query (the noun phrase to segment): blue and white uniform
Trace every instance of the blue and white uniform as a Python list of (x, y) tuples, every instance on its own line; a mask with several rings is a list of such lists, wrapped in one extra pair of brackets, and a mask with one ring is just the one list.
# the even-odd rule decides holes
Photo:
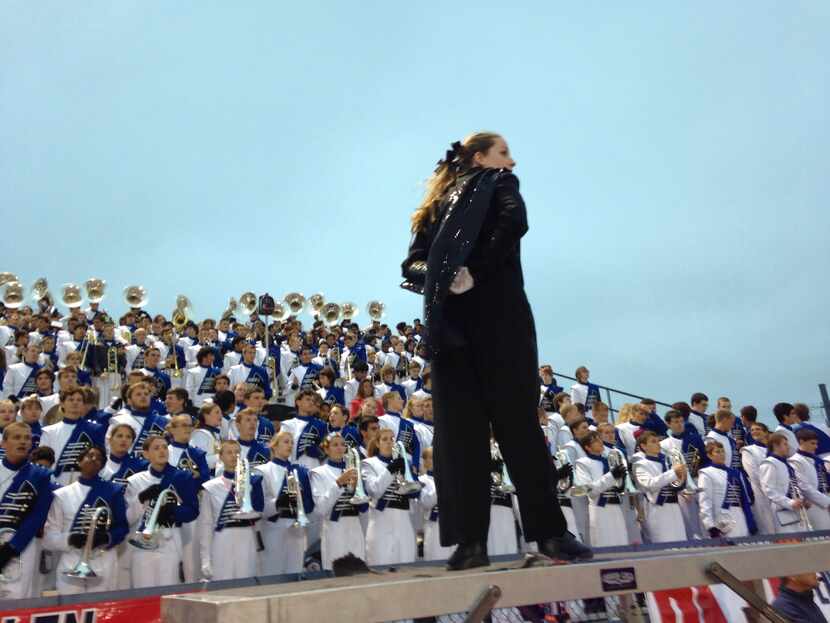
[(104, 446), (104, 430), (102, 426), (87, 420), (64, 420), (43, 428), (39, 445), (51, 447), (55, 454), (56, 459), (53, 474), (54, 481), (61, 485), (67, 485), (77, 480), (79, 476), (79, 467), (78, 463), (80, 452), (93, 445)]
[(804, 498), (810, 502), (811, 506), (807, 511), (812, 530), (830, 530), (830, 481), (825, 462), (814, 454), (799, 450), (789, 459), (789, 464), (793, 467)]
[(722, 465), (712, 463), (707, 467), (700, 470), (698, 485), (701, 491), (699, 498), (702, 525), (705, 531), (716, 528), (731, 538), (745, 537), (757, 532), (752, 510), (751, 489), (742, 471)]

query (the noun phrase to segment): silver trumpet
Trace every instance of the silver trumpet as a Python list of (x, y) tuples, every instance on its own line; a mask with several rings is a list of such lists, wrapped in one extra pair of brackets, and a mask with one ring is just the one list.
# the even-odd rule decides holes
[(369, 498), (364, 489), (360, 466), (361, 461), (359, 451), (355, 448), (348, 448), (346, 456), (346, 469), (356, 469), (357, 474), (357, 478), (354, 490), (354, 496), (349, 500), (350, 504), (358, 506), (369, 502)]
[(296, 511), (296, 518), (292, 525), (294, 527), (304, 528), (310, 524), (304, 509), (304, 504), (300, 487), (299, 477), (296, 468), (286, 474), (287, 481), (287, 485), (289, 496), (295, 497)]
[[(624, 456), (620, 450), (616, 448), (610, 448), (607, 457), (608, 464), (610, 469), (614, 469), (617, 465), (624, 465), (627, 469), (627, 464)], [(626, 494), (635, 494), (639, 492), (631, 479), (629, 471), (627, 470), (625, 475), (616, 481), (616, 486), (621, 489), (623, 489)]]
[(139, 549), (152, 550), (158, 549), (159, 545), (159, 537), (161, 528), (158, 524), (158, 517), (161, 509), (165, 504), (169, 496), (173, 496), (177, 503), (180, 502), (180, 498), (172, 487), (168, 487), (162, 490), (157, 499), (149, 518), (146, 522), (143, 530), (137, 531), (130, 538), (128, 542)]
[[(17, 557), (9, 562), (4, 570), (0, 575), (0, 584), (14, 582), (20, 579), (22, 574), (22, 561)], [(0, 543), (6, 543), (12, 540), (17, 531), (12, 528), (2, 528), (0, 531)], [(9, 591), (0, 590), (0, 597)]]
[(491, 473), (491, 477), (498, 493), (507, 494), (514, 493), (516, 489), (511, 479), (497, 442), (491, 440), (491, 460), (501, 462), (502, 468), (500, 474)]
[(251, 498), (251, 472), (250, 464), (247, 458), (243, 457), (237, 459), (235, 470), (235, 497), (239, 510), (233, 514), (234, 519), (254, 519), (260, 517), (261, 513), (255, 511), (252, 505)]
[(695, 484), (684, 456), (683, 452), (676, 448), (671, 448), (666, 452), (669, 460), (669, 467), (672, 468), (676, 465), (681, 464), (687, 467), (687, 475), (685, 479), (685, 487), (679, 479), (672, 482), (670, 486), (677, 488), (684, 487), (684, 492), (690, 495), (698, 495), (700, 492), (699, 487)]
[[(579, 497), (588, 495), (592, 488), (588, 485), (574, 485), (574, 474), (572, 470), (569, 476), (559, 479), (557, 486), (558, 491), (563, 494), (569, 494), (573, 497)], [(566, 465), (572, 465), (569, 453), (564, 449), (559, 449), (554, 456), (554, 463), (558, 471)]]
[(808, 515), (807, 510), (803, 505), (806, 501), (800, 487), (796, 482), (792, 482), (791, 485), (792, 496), (794, 500), (802, 501), (802, 507), (799, 509), (800, 523), (804, 531), (812, 531), (813, 528)]
[(89, 524), (85, 542), (81, 557), (77, 564), (70, 570), (64, 571), (64, 575), (71, 577), (84, 579), (97, 577), (89, 562), (93, 554), (93, 543), (96, 529), (99, 525), (99, 521), (102, 515), (107, 515), (102, 524), (108, 529), (111, 524), (111, 515), (109, 509), (105, 507), (97, 507), (89, 514)]
[(393, 460), (402, 457), (404, 464), (404, 475), (396, 474), (395, 480), (396, 486), (396, 492), (401, 495), (405, 495), (419, 491), (422, 487), (421, 483), (412, 477), (411, 466), (404, 446), (401, 441), (397, 441), (393, 447)]

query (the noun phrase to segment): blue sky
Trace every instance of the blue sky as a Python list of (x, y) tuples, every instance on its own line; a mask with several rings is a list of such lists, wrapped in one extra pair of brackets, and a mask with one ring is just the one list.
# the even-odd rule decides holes
[(420, 315), (419, 298), (399, 289), (399, 265), (408, 244), (408, 218), (436, 161), (451, 141), (479, 128), (503, 132), (515, 156), (532, 227), (522, 245), (527, 289), (537, 319), (541, 358), (569, 374), (580, 364), (591, 367), (593, 380), (672, 402), (700, 390), (766, 409), (779, 400), (818, 402), (817, 382), (830, 381), (827, 270), (830, 77), (830, 5), (821, 2), (649, 3), (412, 3), (120, 2), (6, 2), (0, 5), (0, 196), (6, 240), (1, 269), (18, 273), (27, 284), (44, 274), (54, 287), (96, 275), (110, 282), (110, 311), (120, 312), (122, 286), (141, 282), (151, 293), (150, 309), (170, 313), (177, 293), (190, 295), (198, 317), (220, 314), (229, 296), (248, 290), (323, 292), (334, 301), (384, 299), (391, 321)]

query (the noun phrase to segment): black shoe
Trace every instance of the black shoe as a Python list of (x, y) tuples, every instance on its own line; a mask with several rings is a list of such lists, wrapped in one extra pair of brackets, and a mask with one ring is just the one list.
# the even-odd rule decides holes
[(487, 553), (486, 542), (460, 543), (448, 560), (446, 567), (450, 571), (470, 569), (478, 567), (488, 566), (490, 563)]
[(588, 547), (578, 541), (572, 533), (567, 532), (561, 537), (552, 537), (537, 541), (539, 552), (553, 559), (568, 560), (587, 560), (593, 558), (593, 551)]

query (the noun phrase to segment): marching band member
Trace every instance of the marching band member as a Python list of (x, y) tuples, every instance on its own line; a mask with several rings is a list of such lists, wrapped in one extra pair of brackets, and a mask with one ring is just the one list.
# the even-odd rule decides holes
[[(706, 462), (706, 451), (702, 440), (693, 427), (687, 426), (682, 411), (672, 409), (666, 412), (664, 418), (668, 428), (668, 436), (659, 443), (665, 455), (673, 449), (682, 453), (685, 459), (691, 477), (696, 478), (700, 469)], [(693, 495), (679, 495), (678, 503), (683, 516), (686, 532), (686, 539), (701, 539), (700, 510), (697, 497)]]
[[(241, 384), (243, 388), (243, 404), (242, 408), (247, 408), (252, 410), (258, 414), (258, 423), (256, 440), (261, 443), (267, 445), (275, 433), (275, 428), (273, 423), (268, 418), (261, 414), (267, 402), (265, 394), (261, 387), (251, 384)], [(235, 423), (231, 422), (228, 427), (227, 438), (234, 439), (238, 437), (238, 432)]]
[(29, 344), (23, 352), (23, 360), (18, 363), (11, 364), (7, 368), (0, 393), (0, 398), (16, 397), (20, 399), (36, 392), (36, 376), (41, 367), (38, 361), (41, 351), (40, 347), (36, 344)]
[(182, 388), (174, 388), (167, 392), (164, 401), (164, 413), (163, 418), (169, 420), (178, 415), (187, 414), (188, 396), (187, 392)]
[(715, 420), (714, 427), (707, 434), (705, 439), (717, 441), (724, 447), (726, 465), (734, 469), (741, 469), (741, 462), (740, 453), (736, 442), (731, 435), (735, 418), (734, 414), (730, 411), (722, 410), (718, 410), (715, 414)]
[(198, 415), (198, 425), (191, 435), (190, 444), (204, 452), (207, 466), (210, 474), (215, 474), (217, 465), (221, 439), (222, 411), (218, 404), (208, 403), (201, 408)]
[[(45, 527), (44, 547), (60, 554), (57, 568), (56, 587), (59, 594), (74, 594), (98, 591), (114, 590), (118, 588), (117, 557), (118, 545), (123, 541), (129, 529), (127, 521), (123, 488), (99, 477), (105, 458), (103, 447), (91, 445), (81, 453), (79, 459), (80, 477), (78, 481), (56, 490)], [(83, 558), (90, 532), (92, 536), (91, 546), (93, 554), (87, 560), (95, 575), (90, 577), (72, 577), (67, 575)], [(99, 508), (103, 508), (92, 529), (93, 515)]]
[(321, 396), (323, 401), (331, 405), (337, 404), (345, 406), (345, 395), (343, 389), (333, 386), (336, 378), (334, 369), (330, 367), (325, 367), (319, 372), (318, 380), (320, 387), (316, 392)]
[(241, 447), (241, 452), (244, 453), (252, 468), (263, 463), (268, 463), (271, 459), (271, 449), (260, 442), (256, 438), (258, 423), (258, 414), (252, 409), (247, 408), (240, 411), (236, 414), (235, 421), (238, 432), (237, 440)]
[(375, 414), (361, 415), (358, 421), (358, 430), (360, 434), (361, 440), (360, 444), (357, 448), (362, 458), (368, 458), (368, 449), (377, 436), (380, 430), (379, 419)]
[(638, 438), (639, 447), (642, 452), (642, 458), (633, 462), (633, 479), (636, 485), (645, 495), (647, 502), (645, 512), (645, 529), (652, 543), (686, 540), (686, 531), (678, 501), (678, 495), (684, 486), (688, 474), (686, 465), (681, 463), (669, 467), (666, 455), (662, 454), (659, 438), (653, 431), (644, 431)]
[[(304, 514), (306, 518), (314, 511), (315, 506), (309, 472), (305, 467), (290, 460), (294, 444), (291, 433), (282, 430), (272, 438), (270, 447), (273, 455), (271, 461), (257, 466), (256, 470), (262, 475), (265, 500), (265, 521), (262, 526), (262, 532), (265, 545), (265, 554), (263, 558), (263, 574), (268, 575), (302, 572), (307, 541), (306, 534), (306, 526), (301, 518)], [(291, 482), (296, 484), (296, 490), (293, 484), (289, 487), (289, 473)]]
[(58, 366), (63, 368), (66, 364), (66, 360), (69, 353), (77, 351), (81, 346), (87, 333), (88, 329), (85, 324), (76, 324), (71, 330), (71, 339), (62, 341), (57, 345), (58, 357)]
[(372, 403), (375, 407), (376, 413), (379, 417), (383, 415), (383, 409), (380, 401), (374, 399), (374, 386), (370, 378), (366, 378), (360, 382), (354, 399), (349, 403), (350, 419), (354, 420), (358, 415), (361, 410), (364, 403)]
[(237, 335), (231, 341), (231, 348), (224, 354), (222, 367), (222, 371), (224, 374), (228, 374), (231, 368), (242, 362), (242, 350), (246, 343), (246, 341), (244, 337)]
[(231, 386), (235, 386), (239, 383), (244, 383), (258, 386), (264, 391), (266, 400), (270, 400), (272, 393), (268, 372), (265, 368), (254, 363), (256, 355), (256, 347), (250, 344), (246, 344), (243, 348), (242, 353), (242, 359), (241, 363), (231, 367), (228, 373)]
[(215, 367), (213, 363), (215, 354), (214, 349), (207, 347), (202, 347), (198, 352), (196, 356), (197, 365), (187, 369), (185, 373), (185, 381), (184, 386), (194, 406), (200, 408), (204, 404), (206, 399), (211, 398), (215, 393), (214, 381), (216, 376), (221, 372), (219, 368)]
[(539, 367), (540, 387), (540, 404), (546, 412), (554, 412), (553, 401), (556, 395), (564, 392), (563, 388), (556, 385), (553, 368), (550, 364), (545, 364)]
[(419, 471), (421, 451), (420, 441), (412, 422), (401, 417), (401, 411), (404, 405), (404, 400), (397, 391), (389, 391), (383, 395), (381, 399), (384, 412), (379, 418), (380, 427), (392, 430), (395, 441), (402, 442), (410, 458), (414, 471)]
[(710, 466), (701, 469), (698, 483), (702, 526), (711, 538), (726, 536), (737, 538), (748, 536), (757, 532), (752, 509), (751, 489), (742, 470), (727, 466), (724, 446), (719, 441), (707, 440), (706, 450)]
[(427, 447), (422, 450), (421, 463), (424, 471), (419, 477), (422, 487), (419, 495), (418, 502), (424, 519), (423, 558), (428, 561), (446, 561), (454, 550), (452, 546), (443, 547), (440, 543), (440, 532), (439, 527), (440, 515), (437, 503), (437, 494), (433, 472), (433, 447)]
[(754, 422), (748, 427), (751, 441), (741, 449), (742, 468), (748, 479), (751, 487), (754, 501), (753, 510), (754, 518), (760, 534), (772, 534), (776, 532), (771, 503), (763, 491), (760, 480), (760, 465), (767, 456), (768, 452), (767, 444), (770, 434), (767, 426), (760, 422)]
[(329, 410), (328, 420), (326, 430), (327, 435), (333, 432), (337, 432), (341, 434), (346, 442), (347, 446), (356, 448), (361, 445), (362, 439), (357, 426), (353, 424), (348, 424), (348, 419), (343, 409), (340, 405), (336, 404)]
[[(346, 405), (350, 407), (353, 400), (357, 397), (359, 385), (366, 380), (369, 372), (369, 365), (364, 361), (358, 359), (354, 364), (350, 364), (351, 378), (345, 371), (341, 362), (341, 376), (348, 379), (343, 386)], [(345, 353), (341, 358), (342, 362), (346, 360)], [(372, 388), (372, 395), (374, 393)]]
[(814, 430), (802, 428), (797, 431), (796, 435), (799, 445), (798, 451), (789, 458), (789, 464), (794, 469), (804, 500), (809, 503), (807, 511), (811, 530), (830, 530), (830, 478), (825, 462), (815, 454), (818, 446), (818, 435)]
[(787, 458), (791, 455), (787, 438), (784, 434), (774, 433), (769, 438), (768, 442), (769, 454), (760, 464), (760, 478), (761, 486), (765, 496), (770, 500), (772, 507), (776, 533), (785, 533), (798, 532), (807, 528), (802, 523), (801, 511), (808, 509), (806, 500), (796, 497), (795, 490), (798, 486), (797, 476), (793, 468), (789, 465)]
[(19, 402), (19, 420), (29, 425), (32, 435), (32, 450), (36, 449), (40, 445), (40, 441), (42, 434), (42, 428), (41, 421), (43, 412), (40, 402), (36, 396), (30, 396)]
[(61, 395), (61, 410), (63, 414), (63, 420), (43, 428), (40, 444), (52, 448), (57, 458), (53, 475), (56, 482), (62, 485), (67, 485), (76, 481), (79, 475), (79, 467), (78, 462), (81, 452), (91, 445), (104, 446), (104, 431), (103, 427), (88, 420), (81, 420), (82, 409), (84, 402), (84, 392), (79, 388), (68, 390)]
[(145, 363), (145, 351), (151, 346), (147, 341), (147, 331), (141, 328), (137, 328), (133, 334), (133, 343), (125, 346), (126, 364), (126, 370), (130, 371), (134, 369), (138, 370), (144, 367)]
[(315, 399), (316, 393), (312, 390), (302, 390), (297, 394), (295, 401), (297, 416), (281, 422), (281, 429), (291, 433), (294, 444), (291, 460), (309, 469), (319, 466), (323, 456), (320, 445), (326, 434), (326, 424), (314, 416), (317, 409)]
[[(748, 443), (747, 432), (743, 425), (742, 418), (735, 417), (733, 421), (732, 428), (730, 432), (731, 437), (735, 440), (738, 450), (739, 451)], [(717, 398), (717, 411), (723, 410), (732, 412), (732, 407), (731, 400), (727, 397), (721, 397)]]
[(401, 399), (401, 409), (407, 398), (406, 392), (403, 386), (395, 383), (396, 369), (392, 366), (383, 366), (380, 371), (381, 381), (375, 388), (375, 398), (379, 400), (388, 392), (394, 392), (398, 393)]
[(305, 346), (300, 349), (300, 361), (299, 365), (294, 367), (288, 375), (288, 379), (287, 384), (292, 393), (308, 389), (314, 389), (315, 384), (319, 375), (321, 368), (312, 362), (312, 351), (309, 347)]
[(490, 517), (487, 542), (487, 555), (499, 555), (516, 554), (519, 550), (515, 525), (517, 519), (515, 495), (509, 490), (505, 489), (509, 481), (504, 477), (507, 473), (504, 461), (500, 454), (495, 439), (491, 438), (490, 487)]
[[(176, 469), (168, 463), (168, 445), (162, 436), (150, 435), (143, 441), (142, 450), (149, 464), (148, 469), (128, 478), (125, 496), (127, 507), (127, 517), (131, 526), (136, 526), (138, 531), (150, 532), (155, 536), (149, 537), (134, 535), (130, 538), (145, 545), (155, 539), (158, 547), (154, 550), (134, 545), (132, 552), (132, 579), (134, 588), (174, 585), (182, 581), (182, 549), (180, 525), (196, 520), (199, 513), (199, 504), (196, 493), (197, 484), (189, 472)], [(156, 513), (156, 504), (162, 505)], [(148, 526), (151, 519), (157, 520)], [(172, 493), (164, 494), (169, 489)]]
[(409, 378), (401, 382), (401, 384), (404, 388), (406, 395), (407, 401), (412, 397), (413, 393), (421, 389), (423, 381), (421, 377), (421, 364), (416, 361), (410, 361), (408, 365)]
[(252, 469), (247, 485), (251, 487), (248, 493), (253, 511), (246, 514), (241, 512), (235, 471), (240, 454), (240, 444), (233, 440), (226, 440), (221, 443), (220, 459), (225, 468), (223, 474), (206, 482), (203, 486), (205, 490), (197, 523), (201, 553), (201, 571), (203, 579), (222, 580), (259, 576), (258, 567), (259, 536), (256, 530), (258, 517), (264, 511), (263, 476)]
[(210, 477), (210, 471), (207, 464), (205, 451), (190, 444), (193, 428), (193, 422), (191, 416), (186, 414), (180, 414), (172, 417), (166, 427), (166, 431), (172, 439), (168, 448), (169, 455), (168, 459), (169, 463), (178, 469), (190, 472), (200, 485), (207, 481)]
[(367, 565), (392, 565), (402, 563), (414, 562), (417, 552), (415, 535), (410, 516), (411, 497), (417, 493), (402, 494), (398, 492), (399, 478), (404, 479), (405, 460), (403, 456), (393, 459), (394, 436), (390, 429), (381, 429), (376, 440), (369, 449), (370, 458), (363, 461), (361, 467), (363, 481), (367, 493), (374, 501), (374, 507), (370, 508), (368, 526), (366, 534)]
[(773, 413), (779, 424), (774, 433), (783, 435), (787, 439), (789, 456), (795, 454), (798, 448), (798, 442), (795, 433), (795, 426), (800, 425), (800, 420), (793, 408), (793, 404), (783, 402), (776, 404), (773, 408)]
[(147, 469), (148, 463), (143, 457), (130, 455), (130, 451), (133, 446), (136, 434), (132, 426), (126, 423), (120, 423), (113, 426), (109, 433), (109, 439), (110, 453), (105, 465), (100, 472), (100, 476), (105, 480), (111, 481), (125, 488), (129, 477)]
[[(35, 394), (40, 402), (42, 408), (42, 412), (46, 413), (60, 402), (59, 394), (54, 392), (55, 378), (53, 372), (48, 369), (42, 368), (37, 373), (35, 378), (36, 386), (36, 390)], [(69, 387), (64, 387), (64, 389), (69, 389)]]
[(631, 403), (624, 404), (620, 412), (620, 423), (616, 425), (617, 429), (626, 449), (626, 456), (632, 457), (637, 450), (637, 434), (644, 429), (648, 416), (646, 409), (640, 405)]
[(431, 373), (429, 369), (425, 369), (422, 373), (421, 377), (422, 381), (421, 387), (412, 393), (412, 397), (420, 399), (431, 398), (432, 392), (431, 377)]
[(356, 488), (360, 466), (349, 468), (344, 457), (349, 450), (342, 436), (337, 432), (328, 434), (323, 443), (323, 448), (327, 457), (326, 462), (310, 472), (315, 515), (321, 519), (321, 556), (323, 569), (331, 571), (333, 561), (350, 553), (362, 559), (366, 559), (366, 548), (363, 530), (359, 515), (368, 511), (368, 502), (358, 498)]
[(591, 412), (594, 402), (600, 400), (599, 387), (589, 382), (590, 371), (584, 366), (581, 366), (576, 370), (574, 375), (577, 381), (571, 388), (570, 394), (572, 403), (579, 403), (584, 405), (586, 414)]
[(580, 441), (586, 456), (575, 461), (575, 485), (586, 485), (590, 487), (589, 502), (590, 543), (592, 547), (623, 545), (627, 544), (627, 532), (621, 505), (621, 491), (616, 482), (628, 473), (624, 464), (617, 465), (613, 470), (609, 468), (607, 459), (603, 455), (604, 447), (602, 439), (596, 431), (589, 431)]
[[(157, 346), (150, 346), (144, 352), (144, 359), (143, 366), (139, 370), (152, 379), (159, 385), (160, 389), (163, 388), (164, 395), (172, 388), (172, 382), (168, 373), (159, 368), (161, 357), (161, 352)], [(185, 398), (187, 396), (185, 391)]]
[(49, 471), (28, 461), (31, 448), (31, 433), (27, 424), (12, 421), (3, 428), (2, 439), (4, 456), (0, 465), (0, 529), (10, 529), (14, 531), (13, 537), (0, 545), (0, 572), (9, 577), (9, 581), (0, 583), (6, 599), (22, 599), (33, 597), (32, 584), (39, 556), (39, 549), (33, 540), (37, 533), (44, 525), (53, 497)]
[(126, 393), (127, 406), (110, 418), (107, 439), (108, 444), (111, 433), (116, 425), (125, 423), (131, 426), (136, 434), (130, 454), (134, 456), (142, 456), (144, 440), (153, 435), (165, 435), (167, 419), (157, 415), (150, 410), (151, 401), (149, 387), (144, 383), (133, 383), (128, 386)]

